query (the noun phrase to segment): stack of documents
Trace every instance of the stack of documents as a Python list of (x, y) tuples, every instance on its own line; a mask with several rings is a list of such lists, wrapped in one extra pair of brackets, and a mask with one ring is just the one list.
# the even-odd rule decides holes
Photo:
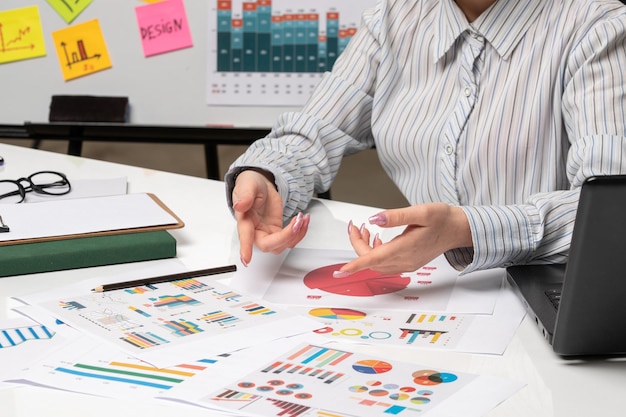
[(155, 196), (150, 194), (124, 194), (120, 195), (61, 200), (50, 200), (38, 203), (2, 205), (0, 215), (10, 231), (0, 234), (0, 277), (102, 265), (176, 257), (176, 241), (166, 230), (183, 227), (184, 223)]

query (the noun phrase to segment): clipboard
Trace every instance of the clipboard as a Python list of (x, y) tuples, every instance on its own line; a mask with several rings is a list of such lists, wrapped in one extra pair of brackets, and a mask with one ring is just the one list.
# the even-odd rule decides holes
[[(10, 231), (6, 233), (0, 233), (0, 246), (14, 245), (98, 236), (106, 236), (183, 228), (185, 224), (180, 218), (155, 195), (151, 193), (138, 193), (80, 199), (54, 200), (43, 202), (23, 204), (0, 205), (0, 213), (6, 225), (10, 227)], [(158, 218), (159, 222), (138, 221), (133, 226), (133, 219), (122, 219), (125, 213), (118, 213), (119, 222), (109, 219), (100, 223), (96, 220), (93, 224), (87, 225), (90, 220), (84, 215), (84, 210), (91, 209), (96, 217), (106, 211), (107, 204), (112, 204), (120, 203), (124, 207), (132, 209), (135, 203), (137, 208), (150, 209), (149, 217)], [(61, 216), (67, 219), (80, 217), (86, 220), (74, 225), (67, 225), (66, 230), (72, 231), (64, 234), (64, 226), (53, 227), (51, 233), (33, 234), (20, 230), (20, 225), (35, 221), (39, 224), (56, 221), (55, 216)], [(146, 217), (146, 213), (142, 213), (142, 217)], [(116, 224), (120, 227), (110, 227)], [(62, 213), (58, 211), (70, 210)]]

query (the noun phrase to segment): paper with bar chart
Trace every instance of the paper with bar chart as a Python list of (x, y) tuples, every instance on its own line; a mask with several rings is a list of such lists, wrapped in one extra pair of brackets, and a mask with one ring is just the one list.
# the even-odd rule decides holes
[(207, 99), (209, 105), (253, 105), (299, 106), (303, 104), (319, 81), (322, 73), (331, 69), (334, 63), (358, 28), (363, 10), (374, 5), (376, 0), (211, 0), (214, 4), (209, 13), (209, 27), (214, 29), (209, 32)]
[(432, 312), (402, 311), (345, 308), (339, 307), (291, 307), (294, 311), (318, 320), (321, 326), (315, 333), (333, 341), (386, 346), (399, 346), (403, 347), (487, 354), (503, 354), (524, 317), (526, 312), (523, 305), (508, 286), (503, 286), (500, 291), (492, 314), (463, 314)]
[(178, 355), (178, 362), (171, 366), (161, 368), (153, 366), (110, 346), (102, 344), (98, 339), (81, 334), (55, 349), (46, 349), (41, 358), (23, 367), (18, 378), (11, 379), (11, 382), (26, 385), (34, 385), (99, 396), (137, 401), (141, 400), (156, 399), (175, 387), (182, 386), (201, 375), (213, 382), (213, 386), (217, 389), (223, 380), (233, 374), (247, 373), (254, 369), (245, 366), (251, 359), (267, 356), (305, 342), (304, 336), (296, 336), (286, 339), (279, 339), (257, 346), (231, 353), (194, 358), (189, 355)]
[(163, 368), (154, 367), (99, 341), (98, 339), (82, 335), (66, 343), (60, 348), (46, 351), (46, 356), (20, 370), (19, 378), (11, 381), (23, 384), (31, 384), (94, 395), (137, 400), (141, 398), (149, 399), (155, 397), (203, 372), (211, 372), (219, 363), (229, 360), (228, 354), (194, 360), (183, 358), (175, 365)]
[(186, 358), (197, 351), (199, 355), (220, 354), (277, 338), (316, 329), (319, 325), (315, 321), (275, 307), (264, 301), (256, 301), (208, 277), (200, 277), (97, 293), (90, 291), (95, 285), (89, 280), (67, 287), (21, 297), (22, 302), (43, 308), (56, 317), (80, 330), (109, 342), (120, 349), (154, 365), (163, 366), (172, 365), (177, 353), (184, 353)]
[[(458, 272), (449, 265), (443, 256), (436, 259), (414, 272), (398, 274), (381, 274), (367, 269), (343, 278), (334, 278), (332, 273), (355, 256), (353, 251), (295, 248), (290, 251), (276, 272), (263, 265), (259, 267), (253, 263), (247, 268), (239, 270), (233, 278), (231, 285), (246, 292), (250, 286), (265, 287), (263, 299), (279, 304), (319, 307), (338, 306), (342, 307), (390, 310), (445, 312), (475, 314), (492, 314), (498, 294), (504, 278), (504, 272), (500, 270), (481, 271), (460, 277)], [(258, 281), (265, 281), (267, 285), (261, 285)]]
[[(78, 333), (72, 328), (50, 318), (45, 322), (38, 322), (25, 317), (0, 320), (0, 368), (4, 380), (20, 375), (22, 369), (30, 363), (38, 360), (42, 355), (63, 345)], [(0, 389), (15, 387), (13, 385), (0, 383)]]
[(523, 386), (518, 382), (443, 369), (429, 365), (401, 362), (336, 348), (329, 345), (303, 344), (270, 358), (258, 356), (250, 364), (256, 371), (234, 376), (217, 390), (210, 390), (211, 382), (203, 380), (203, 376), (166, 392), (168, 398), (181, 400), (205, 407), (222, 409), (254, 416), (327, 417), (419, 416), (424, 415), (434, 416), (453, 415), (476, 416), (483, 414)]

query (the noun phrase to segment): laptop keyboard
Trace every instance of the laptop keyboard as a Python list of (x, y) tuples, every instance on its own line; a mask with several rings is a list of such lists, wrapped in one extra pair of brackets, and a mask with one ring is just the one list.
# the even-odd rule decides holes
[(561, 298), (561, 290), (559, 289), (550, 289), (552, 290), (547, 290), (545, 293), (549, 300), (556, 310), (558, 310), (559, 305)]

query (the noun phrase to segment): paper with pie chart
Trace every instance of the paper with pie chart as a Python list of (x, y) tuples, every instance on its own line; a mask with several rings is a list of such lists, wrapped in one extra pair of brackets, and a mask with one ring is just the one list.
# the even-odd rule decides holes
[(256, 357), (256, 370), (233, 378), (218, 389), (206, 389), (216, 381), (203, 383), (202, 376), (168, 392), (166, 397), (188, 402), (208, 408), (214, 408), (256, 416), (316, 417), (437, 416), (448, 416), (453, 415), (480, 416), (523, 386), (514, 381), (449, 370), (427, 365), (396, 361), (336, 348), (332, 345), (320, 345), (305, 343), (288, 350), (272, 358)]
[(526, 309), (508, 286), (503, 286), (500, 291), (493, 314), (461, 314), (451, 313), (364, 309), (333, 307), (319, 307), (293, 306), (289, 309), (319, 321), (321, 327), (313, 332), (320, 337), (338, 342), (439, 350), (500, 355), (504, 353), (526, 313)]
[(345, 278), (334, 278), (332, 273), (354, 257), (354, 252), (348, 251), (309, 249), (291, 249), (275, 276), (255, 278), (271, 280), (262, 298), (279, 304), (324, 307), (331, 306), (386, 309), (387, 310), (406, 310), (476, 314), (492, 314), (504, 276), (502, 270), (481, 271), (462, 276), (448, 264), (444, 257), (440, 257), (414, 272), (398, 274), (382, 274), (369, 270), (360, 271)]

